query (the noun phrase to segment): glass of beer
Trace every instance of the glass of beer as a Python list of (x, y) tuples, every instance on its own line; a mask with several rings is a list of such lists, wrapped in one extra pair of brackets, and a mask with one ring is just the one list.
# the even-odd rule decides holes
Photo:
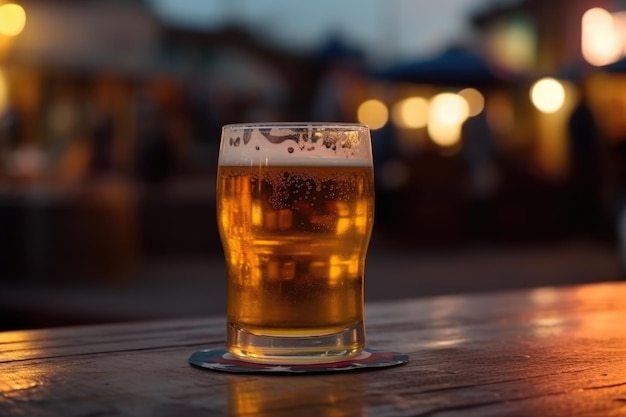
[(285, 364), (320, 363), (344, 360), (359, 354), (365, 345), (364, 308), (364, 268), (374, 217), (374, 184), (370, 134), (367, 126), (354, 123), (275, 123), (271, 124), (236, 124), (223, 126), (218, 166), (217, 195), (218, 225), (227, 265), (228, 280), (227, 349), (234, 356), (251, 362)]

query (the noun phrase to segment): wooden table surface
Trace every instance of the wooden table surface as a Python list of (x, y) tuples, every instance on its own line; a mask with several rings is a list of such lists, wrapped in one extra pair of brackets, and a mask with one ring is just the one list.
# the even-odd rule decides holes
[(367, 308), (369, 347), (408, 352), (411, 362), (400, 367), (350, 373), (280, 376), (228, 374), (191, 367), (186, 360), (195, 350), (223, 346), (225, 318), (215, 318), (37, 330), (0, 333), (0, 416), (223, 416), (227, 415), (264, 416), (608, 416), (626, 415), (626, 283), (610, 283), (561, 288), (543, 288), (513, 292), (428, 298), (369, 304)]

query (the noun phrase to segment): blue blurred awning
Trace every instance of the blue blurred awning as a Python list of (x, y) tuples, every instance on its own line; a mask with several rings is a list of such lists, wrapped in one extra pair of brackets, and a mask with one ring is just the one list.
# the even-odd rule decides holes
[(491, 86), (511, 81), (511, 76), (505, 72), (496, 68), (480, 55), (467, 49), (459, 47), (452, 47), (434, 58), (417, 60), (397, 64), (382, 70), (373, 73), (373, 77), (386, 80), (410, 82), (420, 84), (431, 84), (445, 86)]

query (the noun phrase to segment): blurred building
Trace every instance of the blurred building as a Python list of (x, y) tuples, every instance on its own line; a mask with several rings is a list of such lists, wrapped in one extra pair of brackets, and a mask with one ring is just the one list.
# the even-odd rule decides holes
[(496, 62), (516, 71), (541, 75), (554, 74), (568, 65), (581, 65), (583, 60), (581, 44), (582, 36), (582, 17), (587, 10), (597, 7), (602, 8), (616, 8), (620, 3), (614, 0), (556, 0), (552, 1), (525, 0), (517, 2), (497, 2), (475, 13), (472, 19), (473, 24), (479, 29), (482, 35), (487, 55)]
[[(417, 57), (408, 65), (396, 62), (388, 72), (366, 67), (361, 53), (329, 35), (329, 42), (313, 54), (289, 52), (272, 45), (248, 28), (227, 25), (213, 31), (174, 26), (161, 20), (143, 0), (20, 0), (27, 21), (19, 31), (0, 34), (0, 194), (5, 212), (0, 253), (12, 274), (40, 275), (59, 263), (59, 274), (73, 268), (75, 253), (90, 252), (93, 258), (85, 263), (118, 265), (119, 271), (130, 271), (142, 256), (219, 253), (219, 244), (214, 224), (213, 188), (221, 124), (243, 121), (314, 120), (362, 121), (372, 127), (378, 188), (377, 229), (410, 244), (457, 243), (477, 238), (511, 240), (561, 238), (580, 220), (568, 217), (574, 206), (592, 200), (597, 207), (583, 209), (602, 224), (611, 223), (621, 191), (620, 146), (626, 137), (626, 82), (620, 70), (590, 64), (583, 53), (583, 18), (588, 10), (600, 7), (620, 23), (620, 3), (608, 0), (488, 2), (470, 18), (478, 35), (459, 40), (436, 57)], [(589, 107), (583, 129), (593, 132), (572, 146), (569, 127), (571, 117), (582, 102)], [(583, 196), (573, 192), (581, 183), (587, 191)], [(114, 242), (124, 240), (128, 246), (117, 249)], [(110, 226), (94, 219), (112, 218)], [(546, 76), (548, 83), (534, 84)]]
[[(246, 28), (226, 25), (211, 31), (174, 26), (156, 16), (146, 0), (25, 0), (0, 10), (0, 29), (11, 29), (0, 33), (0, 205), (0, 257), (3, 267), (0, 276), (82, 275), (100, 271), (113, 278), (130, 277), (144, 259), (167, 256), (190, 256), (220, 254), (220, 246), (215, 225), (214, 184), (221, 125), (234, 122), (308, 119), (320, 79), (333, 56), (313, 56), (284, 51), (261, 41)], [(10, 27), (21, 19), (22, 26)]]
[(33, 0), (20, 1), (26, 12), (27, 22), (22, 32), (15, 37), (4, 58), (6, 64), (25, 65), (69, 71), (107, 71), (133, 75), (142, 75), (156, 70), (156, 60), (160, 38), (160, 23), (141, 0), (85, 1), (57, 0), (53, 1)]
[[(375, 141), (386, 156), (378, 168), (379, 194), (386, 193), (380, 213), (388, 213), (389, 217), (410, 219), (397, 229), (407, 242), (425, 238), (427, 244), (446, 235), (449, 242), (457, 242), (468, 236), (488, 236), (506, 240), (549, 239), (577, 236), (611, 238), (615, 236), (616, 218), (624, 193), (623, 144), (626, 139), (623, 64), (626, 29), (622, 2), (606, 0), (550, 1), (523, 0), (518, 2), (488, 2), (470, 17), (477, 35), (460, 41), (436, 57), (417, 57), (411, 62), (398, 64), (374, 73), (375, 82), (363, 103), (362, 120), (374, 128)], [(462, 96), (470, 109), (459, 107), (455, 95)], [(429, 214), (416, 214), (427, 208)]]
[[(476, 243), (540, 242), (582, 237), (612, 241), (626, 198), (626, 28), (622, 2), (609, 0), (485, 1), (485, 7), (468, 16), (476, 33), (446, 46), (438, 56), (415, 56), (408, 62), (385, 63), (385, 68), (364, 60), (363, 53), (330, 32), (328, 42), (312, 53), (285, 51), (258, 34), (264, 26), (244, 27), (229, 23), (212, 30), (171, 25), (154, 13), (148, 0), (17, 0), (10, 9), (0, 3), (0, 281), (106, 284), (131, 282), (145, 263), (203, 259), (222, 255), (215, 220), (214, 186), (221, 125), (228, 123), (295, 120), (360, 121), (372, 128), (377, 198), (375, 233), (385, 243), (413, 247), (445, 247)], [(166, 286), (178, 285), (178, 263), (172, 262)], [(626, 255), (626, 214), (622, 214), (623, 249)]]
[(534, 133), (525, 135), (534, 153), (534, 160), (540, 169), (550, 177), (565, 183), (565, 196), (568, 203), (562, 210), (567, 216), (573, 212), (572, 227), (582, 226), (587, 232), (607, 227), (609, 234), (615, 233), (616, 219), (624, 200), (626, 185), (624, 178), (624, 145), (626, 138), (625, 111), (624, 69), (620, 64), (626, 55), (626, 15), (624, 2), (612, 0), (543, 1), (526, 0), (515, 3), (507, 3), (481, 11), (474, 15), (473, 22), (483, 35), (487, 54), (493, 61), (522, 74), (529, 85), (544, 77), (551, 77), (561, 85), (563, 97), (562, 105), (553, 111), (536, 111), (530, 120)]

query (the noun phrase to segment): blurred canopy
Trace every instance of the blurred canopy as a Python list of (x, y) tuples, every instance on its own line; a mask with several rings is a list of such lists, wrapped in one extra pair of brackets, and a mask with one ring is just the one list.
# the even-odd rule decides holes
[(386, 80), (411, 82), (418, 84), (431, 84), (445, 86), (489, 86), (512, 81), (511, 76), (491, 63), (479, 53), (473, 51), (465, 47), (455, 46), (446, 50), (441, 54), (431, 58), (419, 58), (406, 62), (399, 63), (374, 73), (375, 76)]

